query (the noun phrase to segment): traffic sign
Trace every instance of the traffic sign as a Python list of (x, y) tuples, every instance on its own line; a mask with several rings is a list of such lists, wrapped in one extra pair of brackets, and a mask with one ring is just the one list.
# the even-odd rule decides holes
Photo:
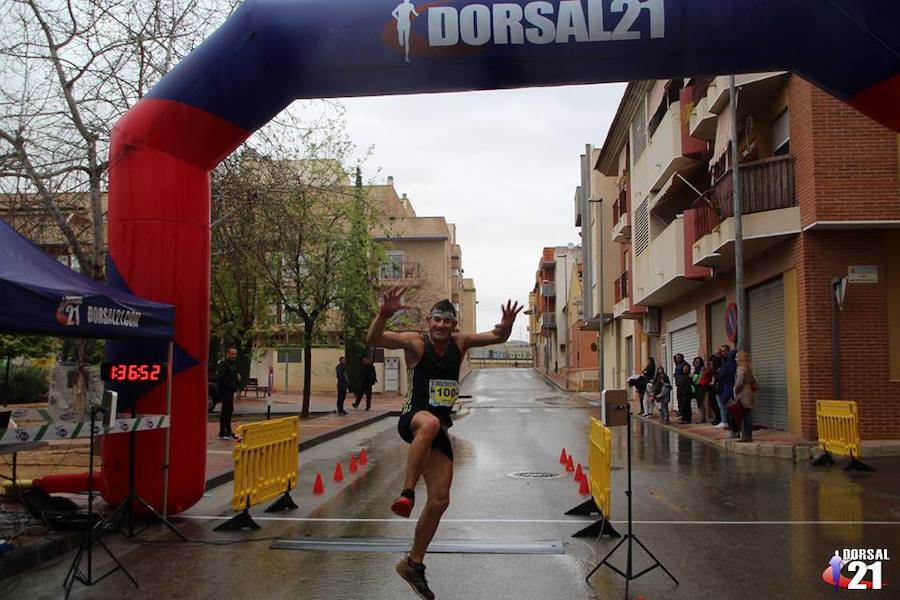
[(737, 306), (735, 303), (731, 303), (726, 307), (725, 316), (725, 328), (727, 337), (733, 344), (737, 344), (738, 328), (738, 317)]

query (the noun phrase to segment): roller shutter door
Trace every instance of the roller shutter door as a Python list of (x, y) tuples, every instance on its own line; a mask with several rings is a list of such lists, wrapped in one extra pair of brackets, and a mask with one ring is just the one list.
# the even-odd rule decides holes
[(780, 278), (749, 290), (748, 294), (749, 330), (749, 341), (755, 375), (760, 386), (760, 390), (756, 395), (756, 405), (753, 418), (755, 423), (782, 430), (788, 430), (787, 376), (785, 354), (784, 296), (782, 279)]
[(690, 365), (699, 352), (699, 336), (696, 324), (691, 326), (681, 329), (672, 332), (670, 336), (671, 342), (671, 346), (669, 362), (666, 366), (666, 371), (670, 376), (673, 386), (675, 385), (673, 369), (673, 362), (675, 355), (680, 353), (684, 355), (686, 362)]

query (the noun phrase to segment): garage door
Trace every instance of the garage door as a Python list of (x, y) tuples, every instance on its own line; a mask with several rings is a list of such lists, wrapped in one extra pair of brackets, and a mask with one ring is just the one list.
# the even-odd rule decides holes
[(673, 386), (675, 386), (675, 379), (673, 375), (673, 364), (674, 356), (680, 353), (684, 355), (686, 362), (690, 365), (699, 352), (699, 337), (696, 324), (691, 326), (681, 329), (672, 332), (670, 336), (671, 343), (670, 348), (669, 361), (666, 367), (666, 371), (670, 376)]
[(756, 406), (753, 419), (756, 423), (783, 430), (788, 430), (787, 376), (785, 365), (785, 337), (783, 281), (779, 278), (766, 284), (750, 289), (748, 293), (749, 339), (754, 370), (760, 389), (756, 396)]

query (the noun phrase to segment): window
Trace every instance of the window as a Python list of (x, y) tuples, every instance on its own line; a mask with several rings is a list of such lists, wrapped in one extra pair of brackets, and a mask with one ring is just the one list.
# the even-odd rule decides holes
[(386, 254), (386, 260), (381, 266), (380, 279), (402, 279), (404, 276), (404, 251), (388, 251)]
[(785, 155), (789, 153), (790, 149), (789, 111), (785, 110), (773, 121), (772, 126), (773, 154), (775, 156)]
[(648, 201), (644, 200), (634, 211), (634, 222), (633, 226), (634, 230), (633, 237), (634, 250), (636, 256), (641, 254), (649, 245), (649, 220)]
[(646, 100), (643, 98), (631, 123), (631, 133), (633, 150), (632, 155), (632, 164), (634, 164), (646, 148), (648, 140), (646, 122), (646, 110), (645, 106)]

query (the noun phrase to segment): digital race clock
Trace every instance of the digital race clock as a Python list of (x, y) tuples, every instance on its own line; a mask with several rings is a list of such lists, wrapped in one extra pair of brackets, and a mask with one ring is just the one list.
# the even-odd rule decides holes
[(106, 381), (131, 383), (148, 382), (157, 382), (164, 381), (166, 377), (166, 371), (167, 365), (164, 363), (101, 363), (101, 378)]

